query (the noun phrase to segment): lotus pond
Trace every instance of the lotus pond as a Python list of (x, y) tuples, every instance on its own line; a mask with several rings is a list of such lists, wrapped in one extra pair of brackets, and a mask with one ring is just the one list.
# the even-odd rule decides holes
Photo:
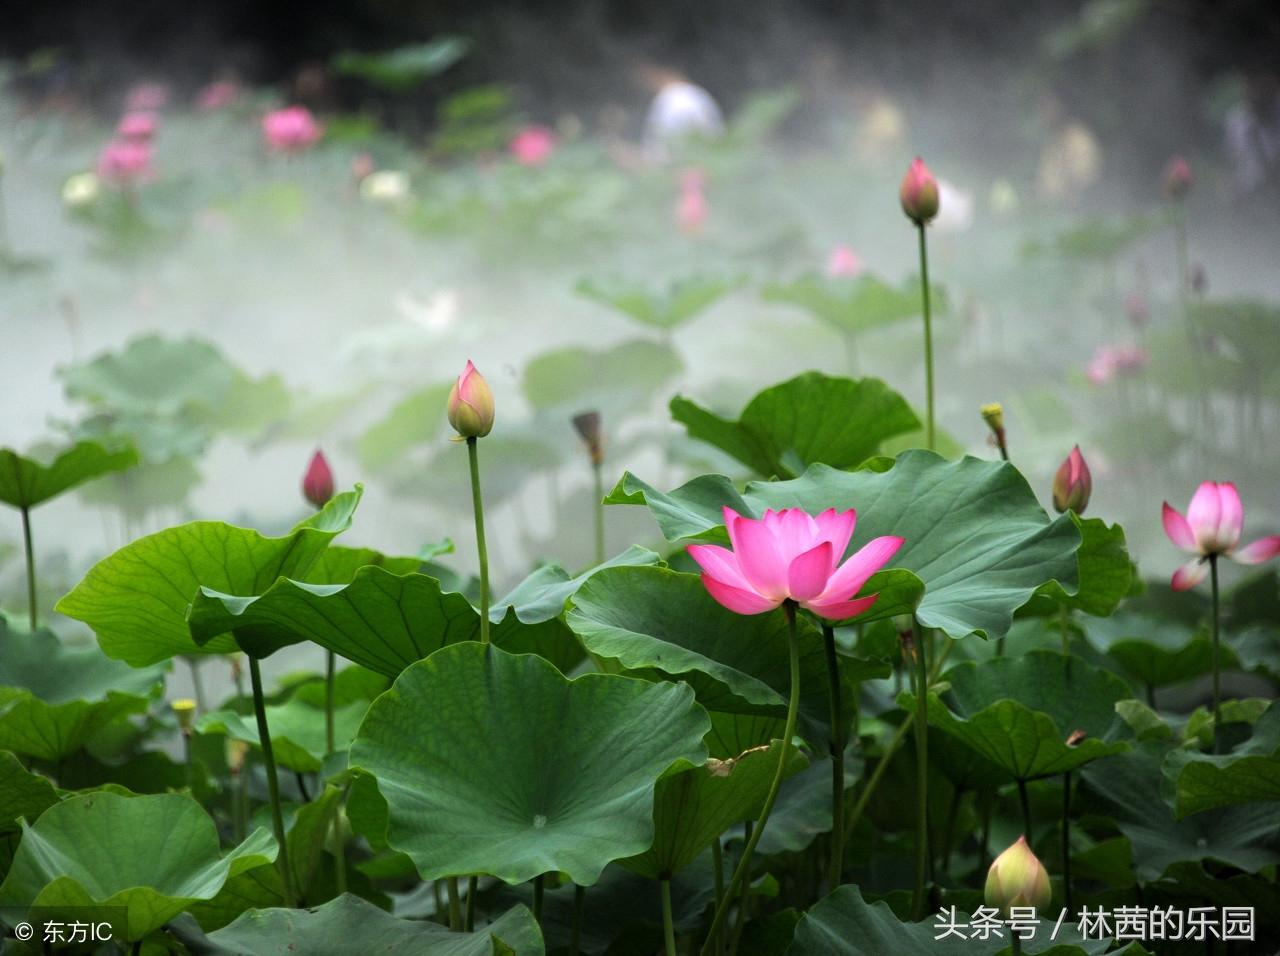
[(801, 101), (795, 90), (749, 97), (714, 140), (683, 143), (678, 161), (630, 165), (582, 125), (532, 126), (497, 87), (457, 96), (424, 149), (362, 115), (315, 116), (266, 92), (221, 83), (188, 104), (145, 88), (119, 123), (1, 100), (6, 437), (0, 463), (0, 905), (8, 952), (540, 954), (1271, 954), (1280, 944), (1280, 596), (1276, 439), (1280, 310), (1248, 263), (1264, 258), (1247, 229), (1220, 253), (1222, 177), (1197, 156), (1151, 171), (1149, 192), (1087, 207), (1037, 194), (1027, 158), (948, 148), (953, 120), (923, 111), (912, 143), (850, 124), (848, 150), (786, 150), (775, 136)]

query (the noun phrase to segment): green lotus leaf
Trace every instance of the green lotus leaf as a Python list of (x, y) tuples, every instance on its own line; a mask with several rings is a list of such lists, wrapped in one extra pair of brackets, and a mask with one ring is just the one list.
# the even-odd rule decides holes
[(0, 449), (0, 500), (16, 508), (31, 508), (55, 497), (72, 488), (105, 474), (132, 468), (138, 464), (138, 453), (133, 447), (111, 448), (94, 441), (80, 441), (46, 464), (7, 448)]
[[(969, 915), (959, 910), (955, 915), (959, 935), (940, 934), (936, 917), (917, 923), (902, 923), (885, 902), (866, 903), (858, 886), (847, 885), (839, 888), (808, 911), (798, 925), (787, 956), (883, 956), (887, 954), (935, 954), (939, 956), (992, 956), (1009, 950), (1008, 926), (1001, 927), (1002, 935), (983, 939), (968, 929)], [(1028, 954), (1051, 953), (1055, 956), (1104, 953), (1112, 946), (1112, 939), (1083, 940), (1070, 921), (1055, 930), (1055, 919), (1036, 920), (1034, 938), (1022, 941), (1022, 951)], [(943, 913), (950, 922), (950, 910)]]
[[(1084, 623), (1090, 643), (1098, 647), (1119, 665), (1123, 672), (1148, 687), (1156, 688), (1180, 684), (1211, 672), (1213, 660), (1212, 643), (1203, 632), (1178, 622), (1150, 615), (1124, 611), (1107, 618), (1090, 619)], [(1222, 666), (1227, 669), (1236, 666), (1236, 656), (1228, 645), (1220, 648)]]
[[(266, 706), (266, 713), (269, 732), (276, 762), (285, 768), (302, 773), (320, 773), (328, 750), (324, 710), (294, 698), (283, 704)], [(202, 734), (222, 734), (260, 748), (260, 739), (253, 714), (243, 715), (227, 710), (219, 710), (200, 716), (195, 729)], [(348, 748), (369, 706), (367, 702), (358, 700), (334, 708), (335, 747), (340, 751)]]
[(677, 353), (664, 344), (640, 340), (623, 343), (603, 351), (593, 351), (577, 346), (546, 353), (536, 358), (525, 367), (521, 390), (535, 410), (563, 409), (567, 406), (598, 407), (606, 414), (633, 410), (637, 402), (646, 399), (681, 370), (683, 365)]
[(591, 673), (570, 682), (545, 660), (533, 655), (513, 655), (472, 641), (446, 647), (407, 668), (369, 710), (350, 753), (350, 764), (374, 775), (389, 808), (388, 844), (410, 856), (423, 879), (484, 872), (514, 884), (557, 869), (580, 885), (592, 885), (608, 862), (645, 851), (653, 840), (653, 796), (656, 779), (679, 761), (702, 765), (709, 720), (687, 686)]
[(1081, 533), (1081, 543), (1077, 553), (1079, 589), (1073, 594), (1067, 594), (1058, 582), (1052, 582), (1039, 588), (1035, 601), (1044, 596), (1058, 606), (1064, 606), (1096, 616), (1110, 615), (1131, 590), (1134, 576), (1133, 564), (1127, 550), (1124, 530), (1118, 525), (1107, 526), (1101, 519), (1093, 518), (1086, 519), (1072, 513), (1072, 517)]
[[(668, 775), (659, 780), (655, 790), (653, 814), (655, 835), (653, 845), (642, 854), (619, 861), (628, 869), (654, 879), (667, 879), (696, 859), (730, 826), (757, 817), (776, 772), (780, 755), (781, 741), (774, 741), (770, 745), (755, 748), (728, 760), (709, 759), (706, 764)], [(787, 771), (793, 775), (805, 766), (805, 759), (793, 750)]]
[(610, 504), (646, 504), (669, 541), (724, 540), (722, 505), (744, 514), (758, 514), (767, 508), (800, 507), (815, 514), (829, 507), (857, 509), (858, 519), (852, 550), (876, 536), (890, 534), (904, 537), (904, 544), (892, 561), (894, 567), (914, 572), (926, 588), (915, 614), (923, 626), (940, 629), (957, 639), (976, 632), (990, 638), (1005, 636), (1015, 613), (1044, 584), (1056, 580), (1067, 594), (1075, 594), (1078, 578), (1076, 553), (1081, 543), (1081, 534), (1069, 514), (1050, 522), (1022, 475), (1011, 464), (968, 458), (949, 462), (928, 451), (904, 451), (890, 470), (846, 472), (814, 464), (798, 479), (779, 482), (750, 482), (741, 494), (723, 476), (702, 476), (665, 495), (627, 472), (605, 501)]
[[(703, 707), (718, 712), (776, 716), (785, 714), (789, 684), (787, 621), (781, 608), (766, 614), (742, 616), (725, 609), (707, 593), (698, 576), (655, 567), (605, 569), (591, 578), (577, 594), (566, 620), (589, 653), (599, 660), (612, 661), (630, 675), (661, 681), (678, 680), (689, 684)], [(821, 635), (806, 619), (799, 620), (801, 675), (800, 733), (815, 747), (825, 746), (829, 733), (830, 706), (829, 683)]]
[(404, 93), (431, 77), (444, 72), (464, 57), (471, 48), (471, 40), (462, 36), (446, 35), (421, 43), (400, 46), (385, 52), (371, 53), (344, 51), (335, 55), (332, 60), (333, 69), (340, 74), (357, 76), (388, 91)]
[(175, 794), (126, 797), (105, 791), (71, 797), (47, 809), (33, 825), (26, 825), (8, 876), (0, 886), (0, 905), (30, 907), (122, 906), (127, 909), (128, 941), (140, 940), (197, 901), (212, 899), (231, 876), (273, 862), (277, 850), (271, 835), (260, 828), (225, 856), (221, 856), (216, 824), (190, 796)]
[(1245, 804), (1280, 801), (1280, 707), (1273, 702), (1255, 723), (1252, 736), (1230, 754), (1217, 756), (1186, 750), (1171, 751), (1164, 764), (1164, 774), (1173, 781), (1175, 790), (1174, 814), (1179, 818), (1206, 810)]
[(610, 307), (644, 325), (669, 330), (685, 324), (703, 312), (725, 295), (741, 287), (745, 281), (740, 278), (696, 275), (673, 280), (665, 289), (652, 289), (646, 285), (616, 278), (581, 280), (575, 288), (579, 295)]
[(366, 956), (370, 953), (406, 956), (495, 956), (498, 941), (517, 956), (543, 956), (545, 951), (536, 921), (526, 908), (518, 905), (490, 924), (472, 933), (452, 933), (438, 923), (394, 917), (366, 900), (348, 893), (309, 910), (276, 908), (251, 910), (242, 914), (235, 921), (205, 936), (187, 920), (175, 927), (175, 934), (194, 951), (210, 956), (240, 956), (249, 952), (258, 956), (292, 956), (323, 953), (327, 956)]
[(53, 784), (47, 777), (27, 771), (13, 753), (0, 750), (0, 833), (19, 829), (19, 820), (34, 821), (45, 810), (59, 801), (59, 796)]
[(287, 536), (268, 538), (255, 531), (213, 521), (200, 521), (173, 527), (139, 539), (98, 562), (72, 591), (60, 600), (55, 610), (88, 624), (96, 633), (105, 654), (142, 667), (181, 654), (224, 654), (240, 649), (263, 656), (282, 645), (255, 645), (250, 634), (240, 642), (229, 634), (218, 635), (201, 644), (193, 640), (187, 622), (188, 609), (202, 585), (228, 594), (253, 595), (265, 592), (278, 577), (304, 576), (332, 539), (348, 527), (363, 491), (358, 489), (335, 496), (324, 508), (297, 525)]
[[(929, 694), (929, 725), (956, 737), (1015, 778), (1024, 781), (1072, 770), (1096, 758), (1123, 752), (1129, 745), (1117, 739), (1125, 725), (1114, 710), (1117, 702), (1132, 696), (1123, 682), (1108, 672), (1055, 652), (1033, 651), (1019, 657), (997, 657), (980, 663), (966, 662), (948, 670), (942, 678), (950, 685), (946, 704), (936, 694)], [(1086, 738), (1076, 746), (1067, 745), (1066, 738), (1077, 730), (1085, 731)], [(914, 709), (914, 696), (904, 691), (901, 704), (906, 709)]]
[(835, 378), (816, 372), (808, 372), (762, 391), (748, 402), (737, 421), (727, 420), (679, 395), (670, 402), (672, 417), (687, 427), (690, 437), (710, 443), (745, 464), (761, 477), (795, 477), (817, 461), (838, 469), (852, 469), (879, 452), (882, 441), (919, 429), (921, 423), (905, 400), (878, 378)]
[(1140, 881), (1156, 880), (1174, 864), (1215, 860), (1251, 873), (1280, 862), (1275, 841), (1280, 825), (1273, 805), (1260, 804), (1222, 808), (1210, 813), (1195, 813), (1178, 820), (1162, 794), (1162, 767), (1171, 750), (1167, 744), (1160, 741), (1149, 741), (1136, 745), (1130, 752), (1086, 766), (1079, 773), (1091, 792), (1114, 810), (1115, 825), (1132, 844), (1134, 869)]
[[(815, 760), (783, 783), (776, 805), (757, 847), (757, 852), (769, 856), (781, 853), (799, 853), (808, 848), (818, 836), (832, 832), (832, 762), (830, 756)], [(848, 792), (861, 778), (862, 758), (860, 753), (850, 747), (845, 753), (844, 789)]]
[(649, 566), (661, 563), (661, 556), (648, 549), (631, 544), (625, 551), (578, 575), (572, 576), (558, 565), (549, 564), (539, 567), (502, 598), (494, 602), (491, 611), (491, 619), (496, 625), (507, 615), (507, 608), (511, 609), (520, 622), (534, 625), (563, 615), (567, 603), (589, 578), (603, 569), (618, 567)]
[(91, 735), (116, 718), (145, 711), (148, 701), (157, 694), (165, 671), (161, 666), (135, 669), (104, 657), (96, 647), (69, 648), (48, 630), (25, 633), (11, 631), (0, 616), (0, 744), (0, 748), (47, 761), (60, 761), (81, 748)]
[[(820, 320), (842, 332), (855, 333), (915, 317), (921, 314), (921, 287), (918, 277), (907, 278), (901, 286), (896, 287), (873, 275), (865, 274), (855, 278), (829, 278), (811, 275), (789, 283), (766, 286), (762, 293), (764, 301), (794, 305), (806, 310)], [(936, 311), (945, 308), (946, 296), (941, 286), (933, 285), (931, 298)]]
[[(388, 556), (370, 548), (358, 548), (330, 545), (322, 551), (307, 572), (304, 578), (308, 583), (328, 585), (344, 585), (350, 583), (359, 569), (369, 566), (375, 566), (394, 574), (407, 574), (420, 570), (424, 559), (416, 556)], [(432, 556), (451, 551), (453, 546), (449, 541), (447, 549), (434, 551)]]
[(362, 467), (370, 472), (381, 472), (402, 457), (408, 449), (428, 443), (444, 432), (447, 420), (444, 414), (452, 382), (419, 390), (404, 398), (391, 408), (384, 417), (373, 425), (362, 435), (357, 444), (357, 453)]

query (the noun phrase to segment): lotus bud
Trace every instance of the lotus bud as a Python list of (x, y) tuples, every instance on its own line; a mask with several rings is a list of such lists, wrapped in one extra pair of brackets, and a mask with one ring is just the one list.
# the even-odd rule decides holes
[(468, 440), (488, 435), (492, 429), (495, 415), (494, 397), (487, 383), (469, 359), (466, 367), (453, 386), (448, 397), (447, 410), (448, 420), (460, 438)]
[(982, 417), (994, 434), (998, 437), (1004, 432), (1004, 428), (1003, 409), (1001, 403), (990, 403), (981, 406), (980, 411)]
[(1181, 155), (1176, 155), (1171, 158), (1166, 166), (1163, 178), (1163, 187), (1165, 195), (1172, 199), (1182, 199), (1189, 191), (1193, 183), (1193, 178), (1190, 166), (1187, 160)]
[(900, 200), (904, 213), (916, 224), (922, 226), (928, 223), (939, 213), (939, 194), (938, 183), (921, 158), (916, 157), (911, 164), (900, 185)]
[(189, 735), (192, 729), (194, 714), (197, 705), (195, 700), (187, 698), (172, 700), (171, 708), (177, 720), (180, 729), (184, 735)]
[(310, 462), (302, 483), (303, 496), (317, 509), (323, 508), (334, 495), (334, 476), (325, 456), (317, 449)]
[(1014, 907), (1033, 907), (1037, 910), (1044, 910), (1051, 902), (1052, 892), (1048, 873), (1027, 844), (1025, 836), (1021, 836), (1016, 842), (997, 857), (989, 869), (985, 887), (985, 904), (998, 910), (1007, 917)]
[(1071, 510), (1078, 514), (1083, 514), (1090, 498), (1092, 487), (1091, 474), (1077, 444), (1058, 469), (1054, 479), (1052, 491), (1054, 509), (1060, 513)]
[(592, 464), (596, 466), (603, 464), (604, 458), (603, 440), (600, 413), (596, 411), (589, 411), (573, 416), (572, 424), (585, 444), (589, 453)]
[(230, 773), (234, 776), (238, 776), (242, 770), (249, 750), (249, 744), (242, 740), (228, 739), (226, 743), (226, 762)]

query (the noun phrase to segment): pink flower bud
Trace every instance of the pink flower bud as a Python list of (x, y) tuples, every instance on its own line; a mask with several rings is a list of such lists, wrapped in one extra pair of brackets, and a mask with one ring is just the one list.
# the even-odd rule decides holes
[(511, 154), (519, 164), (532, 167), (542, 165), (550, 156), (556, 145), (555, 133), (547, 127), (539, 125), (532, 125), (522, 128), (513, 138), (509, 146)]
[(903, 210), (908, 217), (918, 225), (925, 225), (937, 215), (939, 210), (939, 191), (936, 179), (920, 157), (916, 157), (912, 162), (900, 185), (900, 199)]
[(832, 249), (827, 260), (826, 271), (827, 276), (832, 278), (847, 277), (855, 277), (863, 272), (864, 267), (862, 261), (854, 249), (848, 245), (838, 245)]
[(312, 458), (303, 479), (302, 486), (304, 497), (317, 509), (324, 507), (334, 494), (334, 476), (325, 456), (318, 448)]
[(1187, 194), (1193, 184), (1193, 176), (1188, 162), (1182, 155), (1175, 155), (1167, 163), (1163, 176), (1163, 189), (1166, 196), (1173, 199), (1181, 199)]
[(985, 886), (985, 903), (1007, 916), (1013, 907), (1033, 907), (1037, 910), (1044, 910), (1051, 901), (1052, 891), (1048, 873), (1027, 844), (1025, 836), (1021, 836), (1018, 841), (998, 856), (990, 867)]
[(117, 135), (123, 139), (133, 141), (143, 141), (150, 140), (154, 135), (158, 126), (158, 117), (156, 113), (151, 111), (135, 111), (126, 114), (122, 117), (117, 127)]
[(150, 144), (144, 140), (128, 140), (118, 139), (112, 141), (105, 146), (99, 156), (97, 166), (97, 173), (102, 180), (118, 185), (130, 185), (146, 179), (152, 173), (151, 162), (152, 154)]
[(494, 397), (487, 383), (469, 359), (466, 367), (453, 386), (448, 397), (447, 414), (450, 424), (461, 438), (468, 439), (483, 437), (489, 434), (493, 427), (495, 415)]
[(306, 107), (298, 105), (280, 109), (267, 113), (262, 119), (262, 130), (268, 146), (272, 150), (284, 152), (299, 152), (311, 146), (321, 137), (323, 130)]
[(1070, 510), (1078, 514), (1083, 514), (1090, 498), (1092, 487), (1091, 475), (1086, 462), (1077, 444), (1059, 468), (1054, 478), (1052, 492), (1054, 508), (1060, 513)]

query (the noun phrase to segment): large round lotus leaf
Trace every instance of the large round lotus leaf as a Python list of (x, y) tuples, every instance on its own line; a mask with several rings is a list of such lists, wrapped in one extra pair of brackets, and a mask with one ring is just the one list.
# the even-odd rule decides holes
[(59, 455), (47, 465), (7, 448), (0, 449), (0, 501), (19, 508), (29, 508), (55, 497), (65, 491), (101, 475), (130, 468), (138, 463), (137, 451), (132, 448), (110, 449), (96, 442), (82, 441)]
[(195, 902), (213, 898), (228, 879), (251, 868), (273, 862), (277, 846), (268, 832), (260, 828), (225, 856), (221, 856), (216, 824), (190, 796), (175, 794), (127, 797), (107, 791), (72, 797), (47, 809), (33, 825), (26, 826), (6, 879), (0, 887), (0, 905), (52, 907), (119, 906), (127, 908), (128, 940), (140, 940)]
[[(295, 698), (282, 705), (266, 707), (267, 724), (276, 761), (288, 769), (304, 773), (320, 772), (328, 749), (324, 711)], [(217, 710), (204, 715), (197, 721), (196, 730), (206, 734), (221, 734), (259, 747), (261, 742), (253, 715), (243, 715), (227, 710)], [(369, 705), (366, 701), (357, 700), (334, 708), (335, 748), (340, 751), (348, 747)]]
[[(592, 656), (614, 662), (630, 674), (657, 680), (681, 680), (691, 687), (706, 709), (728, 713), (782, 715), (786, 712), (789, 677), (787, 623), (783, 610), (752, 616), (737, 615), (713, 600), (696, 576), (655, 567), (609, 568), (593, 576), (577, 593), (567, 621)], [(824, 746), (829, 734), (830, 706), (829, 682), (821, 634), (803, 618), (799, 623), (801, 675), (800, 732), (813, 746)]]
[(1069, 596), (1056, 581), (1041, 587), (1025, 613), (1056, 613), (1062, 605), (1091, 615), (1102, 616), (1111, 614), (1129, 593), (1133, 584), (1134, 566), (1127, 550), (1124, 530), (1118, 525), (1107, 526), (1103, 520), (1094, 518), (1084, 519), (1073, 513), (1072, 517), (1081, 533), (1082, 541), (1077, 553), (1079, 573), (1078, 591)]
[(144, 666), (177, 655), (230, 653), (240, 648), (261, 657), (283, 645), (266, 643), (255, 644), (249, 635), (240, 645), (231, 635), (220, 635), (202, 644), (193, 640), (187, 622), (188, 609), (202, 585), (227, 594), (251, 595), (263, 593), (278, 577), (303, 577), (334, 536), (348, 528), (362, 493), (358, 485), (356, 491), (336, 495), (323, 509), (297, 525), (287, 536), (269, 539), (255, 531), (213, 521), (192, 522), (140, 538), (95, 564), (82, 581), (58, 603), (55, 610), (88, 624), (97, 634), (104, 653), (135, 666)]
[(569, 681), (545, 660), (468, 642), (446, 647), (404, 670), (392, 688), (373, 703), (351, 750), (350, 764), (373, 773), (389, 808), (388, 844), (410, 856), (423, 879), (484, 872), (514, 884), (557, 869), (581, 886), (594, 883), (607, 862), (642, 852), (653, 840), (653, 796), (656, 780), (675, 763), (703, 764), (709, 720), (686, 685), (648, 682), (594, 673)]
[(0, 750), (0, 833), (10, 832), (19, 828), (18, 821), (22, 819), (33, 821), (47, 808), (58, 802), (59, 796), (51, 781), (46, 777), (27, 771), (12, 753)]
[[(787, 956), (884, 956), (888, 954), (933, 954), (937, 956), (991, 956), (1009, 949), (1008, 927), (1001, 927), (1001, 936), (991, 935), (984, 939), (968, 928), (970, 916), (960, 910), (954, 915), (957, 932), (950, 934), (937, 928), (938, 915), (918, 923), (901, 922), (884, 901), (867, 904), (857, 886), (847, 885), (839, 888), (807, 912), (798, 925)], [(1071, 920), (1056, 928), (1056, 919), (1041, 919), (1035, 922), (1034, 938), (1022, 941), (1022, 951), (1028, 954), (1052, 952), (1057, 956), (1104, 953), (1113, 944), (1110, 938), (1083, 941)], [(943, 914), (950, 921), (950, 909), (944, 909)]]
[(1273, 806), (1264, 803), (1221, 808), (1176, 819), (1163, 793), (1162, 766), (1174, 751), (1159, 740), (1141, 743), (1128, 753), (1085, 767), (1080, 773), (1089, 790), (1113, 809), (1116, 828), (1131, 841), (1135, 874), (1142, 882), (1157, 879), (1176, 863), (1215, 860), (1251, 873), (1280, 863), (1280, 855), (1275, 846), (1280, 823)]
[(545, 353), (531, 361), (525, 368), (521, 389), (536, 411), (568, 406), (596, 407), (612, 418), (614, 412), (633, 411), (637, 403), (643, 400), (679, 372), (683, 366), (678, 354), (666, 345), (641, 340), (623, 343), (603, 351), (591, 351), (577, 346)]
[[(1115, 710), (1116, 703), (1132, 696), (1123, 682), (1110, 673), (1056, 652), (1034, 651), (1017, 658), (1003, 656), (979, 663), (967, 662), (950, 669), (943, 677), (951, 686), (946, 705), (934, 694), (929, 695), (929, 725), (956, 737), (1016, 779), (1027, 780), (1068, 771), (1094, 759), (1124, 751), (1128, 745), (1115, 739), (1123, 732), (1124, 723)], [(1079, 729), (1086, 733), (1084, 741), (1069, 747), (1067, 737)], [(903, 693), (903, 707), (915, 708), (911, 693)]]
[[(655, 834), (652, 846), (642, 854), (620, 861), (628, 869), (654, 879), (667, 879), (692, 862), (732, 825), (757, 817), (776, 772), (781, 749), (781, 741), (774, 741), (771, 745), (759, 747), (727, 760), (709, 759), (705, 765), (666, 775), (656, 785), (653, 811)], [(787, 772), (793, 774), (805, 766), (804, 758), (792, 750)]]
[(0, 748), (48, 761), (59, 761), (79, 749), (90, 734), (119, 717), (144, 711), (150, 698), (154, 697), (163, 678), (163, 667), (154, 666), (138, 670), (106, 658), (94, 647), (75, 649), (66, 647), (48, 630), (24, 633), (10, 631), (4, 619), (0, 618), (0, 737)]
[(673, 280), (666, 289), (653, 290), (644, 285), (615, 278), (602, 280), (584, 279), (577, 284), (576, 290), (580, 295), (610, 307), (642, 324), (663, 329), (672, 329), (693, 319), (727, 293), (741, 286), (743, 279), (696, 275)]
[[(1015, 614), (1041, 585), (1057, 580), (1067, 594), (1075, 594), (1078, 577), (1076, 554), (1082, 537), (1069, 513), (1051, 522), (1022, 475), (1007, 463), (967, 458), (951, 462), (925, 450), (903, 452), (890, 470), (847, 472), (813, 464), (799, 479), (779, 482), (750, 482), (741, 495), (726, 477), (702, 476), (666, 495), (626, 473), (605, 501), (615, 504), (647, 504), (668, 540), (726, 540), (721, 509), (726, 505), (743, 514), (757, 515), (769, 508), (799, 507), (815, 514), (829, 507), (858, 510), (857, 527), (851, 550), (880, 535), (901, 535), (905, 542), (893, 559), (892, 566), (914, 572), (926, 587), (916, 613), (922, 626), (942, 629), (955, 639), (976, 632), (992, 638), (1005, 635)], [(874, 606), (865, 621), (883, 612)]]
[(398, 460), (411, 448), (427, 444), (445, 429), (447, 419), (440, 411), (445, 408), (452, 383), (429, 387), (415, 392), (400, 401), (362, 435), (357, 444), (357, 452), (362, 467), (369, 472), (380, 472)]
[(748, 402), (737, 421), (727, 420), (679, 395), (669, 403), (673, 419), (685, 425), (691, 437), (714, 445), (763, 477), (793, 477), (802, 473), (808, 465), (819, 462), (841, 469), (856, 467), (879, 452), (882, 441), (920, 428), (920, 422), (905, 400), (878, 378), (856, 380), (832, 377), (816, 372), (808, 372), (762, 391)]
[(1175, 784), (1175, 813), (1179, 818), (1206, 810), (1242, 804), (1274, 803), (1280, 800), (1280, 705), (1273, 702), (1255, 723), (1251, 737), (1229, 754), (1215, 756), (1187, 750), (1173, 750), (1164, 762), (1164, 774)]
[[(488, 956), (509, 952), (519, 956), (543, 956), (544, 950), (541, 934), (531, 912), (519, 905), (474, 933), (453, 933), (439, 923), (398, 918), (357, 896), (344, 894), (312, 910), (278, 908), (249, 910), (228, 925), (205, 936), (191, 921), (183, 920), (171, 929), (192, 951), (209, 956), (297, 956), (322, 953), (326, 956), (367, 956), (372, 953), (406, 956)], [(499, 949), (494, 943), (500, 943), (509, 949)]]
[[(1208, 636), (1199, 630), (1178, 621), (1125, 611), (1106, 618), (1091, 618), (1083, 622), (1090, 642), (1102, 650), (1119, 665), (1123, 672), (1142, 684), (1152, 687), (1163, 687), (1182, 683), (1211, 672), (1213, 663), (1213, 648)], [(1224, 669), (1236, 666), (1237, 658), (1229, 645), (1220, 648), (1220, 658)]]
[[(762, 291), (764, 301), (795, 305), (808, 311), (817, 318), (841, 331), (851, 333), (873, 328), (921, 315), (922, 301), (919, 280), (913, 276), (897, 288), (870, 273), (856, 278), (832, 278), (810, 275), (787, 284), (769, 285)], [(931, 288), (931, 298), (936, 310), (945, 307), (946, 297), (942, 287), (935, 285)]]

